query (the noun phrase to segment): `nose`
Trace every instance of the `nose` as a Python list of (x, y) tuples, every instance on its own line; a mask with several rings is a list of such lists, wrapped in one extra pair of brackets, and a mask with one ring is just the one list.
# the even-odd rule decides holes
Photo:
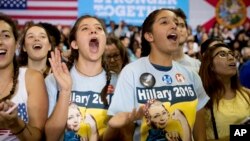
[(115, 61), (114, 57), (111, 57), (110, 60), (110, 62), (115, 62)]
[(232, 55), (230, 54), (228, 54), (227, 58), (230, 60), (235, 59), (237, 58)]
[(175, 22), (177, 21), (171, 21), (172, 30), (173, 29), (177, 29), (178, 25), (179, 24)]
[(89, 33), (93, 34), (96, 34), (97, 33), (95, 28), (91, 28), (91, 32)]
[(35, 41), (36, 41), (40, 40), (38, 36), (36, 36), (34, 37)]

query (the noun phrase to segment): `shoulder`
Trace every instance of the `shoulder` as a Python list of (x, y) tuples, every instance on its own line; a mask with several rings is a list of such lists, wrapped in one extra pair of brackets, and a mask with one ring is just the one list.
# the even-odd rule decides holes
[(131, 62), (124, 67), (126, 69), (140, 68), (140, 67), (144, 65), (145, 66), (146, 65), (147, 57), (144, 57), (140, 58), (132, 62)]
[(245, 95), (249, 95), (250, 97), (250, 89), (243, 86), (242, 85), (242, 90), (247, 94)]
[(183, 65), (178, 63), (179, 62), (173, 61), (173, 67), (177, 70), (185, 74), (191, 79), (197, 81), (195, 80), (200, 79), (200, 77), (196, 71), (197, 70), (192, 69), (189, 67), (187, 67)]
[(25, 75), (27, 80), (35, 80), (39, 79), (43, 80), (44, 79), (42, 73), (40, 73), (40, 72), (36, 70), (30, 69), (27, 68)]
[(189, 62), (190, 60), (190, 63), (200, 64), (199, 65), (201, 64), (200, 60), (193, 58), (186, 54), (185, 53), (185, 57)]

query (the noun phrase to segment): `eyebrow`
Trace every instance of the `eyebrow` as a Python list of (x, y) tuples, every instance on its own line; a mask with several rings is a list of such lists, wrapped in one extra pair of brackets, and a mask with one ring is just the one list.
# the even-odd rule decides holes
[(10, 33), (10, 31), (8, 30), (2, 30), (1, 33), (5, 33), (6, 32)]
[[(82, 24), (84, 25), (80, 25), (79, 28), (83, 27), (84, 26), (89, 26), (89, 24)], [(93, 25), (95, 26), (101, 26), (101, 24), (100, 23), (96, 23), (96, 24)]]
[[(31, 34), (35, 34), (33, 33), (27, 33), (26, 36), (27, 36)], [(41, 34), (48, 35), (46, 33), (38, 33)]]
[(158, 19), (157, 22), (163, 20), (168, 20), (170, 18), (166, 17), (162, 17)]
[[(159, 18), (157, 21), (157, 22), (163, 20), (168, 20), (172, 18), (166, 16)], [(178, 21), (177, 17), (173, 17), (173, 21), (178, 22)]]

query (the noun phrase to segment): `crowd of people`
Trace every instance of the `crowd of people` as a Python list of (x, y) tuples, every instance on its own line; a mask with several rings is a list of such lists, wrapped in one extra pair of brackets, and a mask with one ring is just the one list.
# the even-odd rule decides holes
[(193, 141), (217, 140), (228, 141), (230, 136), (229, 129), (230, 125), (250, 124), (244, 120), (250, 117), (250, 22), (239, 27), (231, 29), (217, 23), (208, 31), (199, 25), (194, 33), (187, 23), (185, 14), (180, 8), (174, 9), (163, 8), (152, 11), (146, 18), (141, 27), (132, 26), (123, 21), (117, 25), (112, 21), (107, 26), (101, 18), (89, 15), (84, 15), (78, 18), (72, 27), (64, 27), (41, 22), (37, 23), (29, 22), (23, 27), (19, 29), (17, 23), (7, 15), (0, 13), (0, 140), (9, 141), (17, 140), (76, 141), (112, 141), (116, 140), (133, 141)]

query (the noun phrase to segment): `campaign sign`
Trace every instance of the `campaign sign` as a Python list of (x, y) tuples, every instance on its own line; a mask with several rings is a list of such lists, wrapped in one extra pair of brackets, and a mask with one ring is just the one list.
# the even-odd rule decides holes
[(118, 24), (122, 20), (129, 24), (134, 25), (141, 26), (143, 22), (147, 15), (153, 11), (153, 10), (161, 8), (181, 8), (185, 13), (188, 18), (189, 16), (189, 1), (187, 0), (78, 0), (78, 16), (84, 15), (87, 14), (96, 16), (105, 20), (106, 23), (109, 23), (111, 20)]

